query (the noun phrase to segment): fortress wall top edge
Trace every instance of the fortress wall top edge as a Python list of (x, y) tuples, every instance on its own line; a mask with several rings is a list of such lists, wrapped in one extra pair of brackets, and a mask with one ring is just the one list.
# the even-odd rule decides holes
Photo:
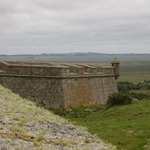
[(0, 64), (0, 74), (24, 75), (39, 76), (77, 76), (96, 75), (114, 75), (115, 77), (115, 69), (113, 66), (105, 65), (105, 66), (90, 64), (72, 64), (64, 63), (60, 64), (56, 63), (47, 63), (29, 62), (5, 61), (1, 61)]

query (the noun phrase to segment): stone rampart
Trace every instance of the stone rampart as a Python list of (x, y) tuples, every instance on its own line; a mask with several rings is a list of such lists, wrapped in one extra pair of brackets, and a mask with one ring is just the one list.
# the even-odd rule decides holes
[(85, 106), (101, 104), (105, 104), (108, 98), (113, 92), (117, 92), (117, 85), (114, 72), (114, 68), (111, 66), (102, 66), (94, 65), (96, 66), (81, 64), (56, 64), (42, 63), (14, 62), (10, 62), (0, 62), (0, 83), (5, 87), (11, 89), (15, 93), (17, 93), (23, 97), (36, 102), (38, 106), (43, 106), (47, 108), (73, 107), (80, 106)]

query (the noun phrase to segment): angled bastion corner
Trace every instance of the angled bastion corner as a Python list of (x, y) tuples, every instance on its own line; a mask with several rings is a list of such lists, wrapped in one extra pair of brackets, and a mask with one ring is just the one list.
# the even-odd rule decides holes
[(117, 91), (117, 84), (116, 80), (118, 79), (119, 75), (119, 62), (116, 58), (110, 65), (88, 64), (82, 64), (56, 63), (30, 62), (8, 61), (4, 61), (0, 62), (0, 83), (5, 87), (11, 89), (15, 93), (19, 94), (21, 96), (30, 100), (35, 101), (38, 106), (42, 106), (48, 108), (58, 108), (62, 107), (69, 108), (67, 107), (87, 106), (94, 105), (105, 104), (108, 98), (108, 96)]

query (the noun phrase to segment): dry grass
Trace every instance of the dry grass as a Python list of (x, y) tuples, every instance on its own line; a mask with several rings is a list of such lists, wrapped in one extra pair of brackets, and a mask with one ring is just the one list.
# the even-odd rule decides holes
[(81, 128), (73, 126), (70, 122), (65, 119), (54, 114), (48, 110), (41, 108), (36, 107), (34, 103), (28, 100), (20, 98), (22, 97), (11, 92), (11, 91), (0, 86), (0, 103), (1, 107), (0, 112), (0, 144), (1, 142), (0, 148), (2, 148), (24, 150), (28, 149), (33, 150), (37, 149), (38, 150), (44, 150), (66, 148), (69, 150), (74, 149), (88, 150), (115, 149), (112, 145), (107, 145), (105, 144), (95, 136), (92, 135), (85, 131)]

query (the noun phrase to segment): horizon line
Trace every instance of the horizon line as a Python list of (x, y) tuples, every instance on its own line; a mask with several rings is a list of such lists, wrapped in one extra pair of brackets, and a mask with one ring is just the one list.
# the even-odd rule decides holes
[(22, 55), (53, 55), (68, 54), (98, 54), (113, 55), (133, 55), (131, 54), (139, 55), (148, 54), (149, 56), (150, 53), (106, 53), (92, 52), (65, 52), (63, 53), (30, 53), (26, 54), (22, 53), (16, 54), (0, 54), (0, 56), (14, 56), (19, 55), (17, 56)]

